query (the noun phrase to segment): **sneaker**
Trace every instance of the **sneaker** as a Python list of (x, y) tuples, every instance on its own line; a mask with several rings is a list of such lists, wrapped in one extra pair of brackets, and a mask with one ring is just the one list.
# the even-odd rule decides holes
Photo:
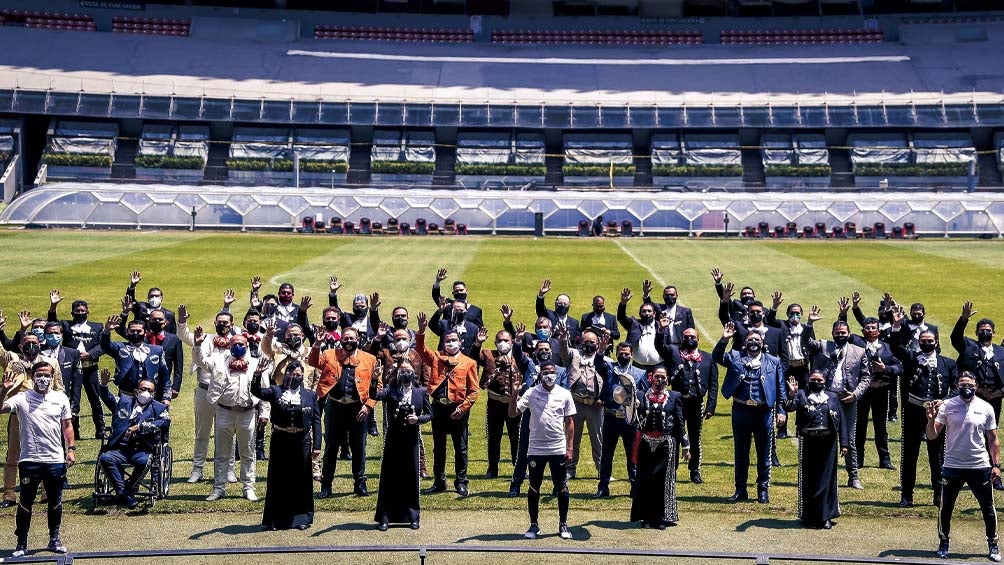
[(203, 474), (201, 470), (193, 470), (188, 479), (187, 478), (187, 483), (193, 484), (201, 482), (203, 479)]
[(68, 552), (67, 548), (63, 544), (60, 538), (59, 532), (50, 537), (50, 540), (47, 549), (53, 552), (60, 554), (64, 554)]
[(527, 539), (536, 539), (540, 533), (540, 529), (536, 523), (531, 523), (530, 527), (529, 527), (524, 536)]
[(568, 525), (563, 522), (559, 524), (559, 537), (562, 539), (572, 539), (572, 535), (569, 530)]
[(218, 488), (214, 488), (211, 493), (206, 499), (206, 501), (215, 501), (221, 499), (225, 494), (225, 490)]
[(227, 478), (227, 482), (233, 484), (238, 482), (238, 478), (233, 470), (229, 470), (228, 473)]
[(949, 555), (949, 539), (942, 539), (940, 542), (939, 547), (936, 554), (938, 558), (947, 559)]
[(12, 555), (14, 557), (21, 557), (26, 555), (27, 549), (27, 539), (18, 539), (16, 547)]
[(248, 501), (253, 502), (257, 502), (259, 499), (256, 494), (255, 490), (253, 488), (249, 488), (244, 490), (244, 496)]
[(999, 547), (997, 542), (988, 542), (988, 560), (995, 562), (1001, 562), (1002, 558)]

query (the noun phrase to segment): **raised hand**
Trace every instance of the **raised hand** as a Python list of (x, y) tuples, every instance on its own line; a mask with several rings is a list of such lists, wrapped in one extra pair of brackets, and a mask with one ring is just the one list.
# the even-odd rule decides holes
[(127, 313), (132, 310), (135, 303), (134, 299), (130, 295), (126, 295), (121, 299), (122, 312)]
[(52, 289), (49, 294), (50, 300), (50, 304), (54, 307), (60, 303), (63, 299), (58, 289)]
[(735, 323), (730, 321), (723, 326), (722, 340), (728, 340), (732, 338), (736, 333), (736, 327)]
[(305, 312), (311, 308), (312, 304), (312, 297), (308, 295), (301, 296), (299, 307), (300, 310)]
[(417, 318), (418, 328), (418, 332), (420, 333), (424, 332), (427, 327), (428, 323), (428, 318), (424, 311), (418, 313)]
[(23, 331), (30, 327), (33, 319), (30, 311), (26, 310), (22, 310), (18, 312), (19, 319), (21, 326), (21, 330)]
[(892, 308), (893, 321), (893, 325), (897, 326), (901, 325), (906, 318), (906, 310), (902, 307)]
[(199, 346), (203, 343), (206, 338), (206, 334), (203, 327), (199, 324), (195, 329), (193, 339), (195, 346)]
[(789, 395), (790, 397), (797, 393), (798, 385), (797, 381), (794, 376), (789, 376), (787, 379), (787, 384)]
[(4, 390), (8, 390), (13, 389), (16, 378), (16, 373), (13, 371), (5, 372), (3, 377), (2, 384)]
[(633, 295), (632, 294), (630, 288), (624, 287), (621, 292), (621, 298), (620, 300), (622, 304), (627, 304), (631, 299)]
[(337, 293), (342, 286), (337, 276), (333, 274), (329, 276), (329, 292), (333, 294)]
[(780, 290), (776, 290), (771, 294), (772, 300), (772, 305), (771, 309), (777, 311), (780, 306), (784, 300), (782, 292)]
[(961, 316), (963, 319), (967, 320), (974, 316), (978, 312), (974, 309), (974, 305), (972, 301), (966, 301), (963, 306)]
[(376, 336), (381, 341), (388, 333), (390, 328), (388, 324), (382, 321), (379, 325), (377, 329)]
[(485, 327), (481, 327), (478, 331), (476, 338), (476, 342), (479, 346), (483, 344), (487, 340), (488, 336), (488, 331)]
[(564, 340), (568, 338), (568, 332), (566, 327), (562, 324), (557, 324), (554, 329), (555, 337), (559, 339)]
[(373, 292), (370, 296), (370, 304), (369, 306), (371, 310), (378, 310), (381, 304), (380, 297), (378, 292)]
[(855, 308), (859, 308), (860, 303), (861, 299), (861, 295), (858, 290), (854, 290), (851, 295), (852, 306)]
[(547, 294), (551, 289), (551, 279), (543, 279), (539, 287), (538, 296), (543, 296)]
[(850, 307), (850, 300), (846, 297), (840, 297), (837, 301), (838, 309), (841, 314), (846, 314)]
[(823, 317), (821, 313), (821, 309), (816, 305), (811, 305), (808, 319), (811, 324), (818, 321), (822, 319)]
[(653, 288), (653, 284), (651, 280), (645, 279), (642, 284), (643, 294), (644, 297), (649, 297)]
[(236, 294), (234, 289), (229, 288), (224, 291), (224, 296), (223, 300), (224, 306), (228, 308), (232, 304), (236, 301)]
[(262, 356), (259, 361), (254, 374), (260, 376), (266, 372), (270, 368), (272, 364), (272, 360), (266, 356)]
[(526, 328), (525, 324), (522, 322), (520, 322), (515, 325), (514, 329), (516, 330), (516, 334), (514, 337), (515, 343), (522, 342), (525, 334)]
[(440, 268), (437, 272), (436, 276), (436, 280), (437, 282), (441, 282), (447, 278), (447, 274), (448, 272), (446, 268)]
[(711, 271), (711, 275), (716, 285), (721, 283), (722, 279), (724, 275), (720, 268), (716, 266)]
[(440, 296), (439, 305), (440, 310), (445, 314), (447, 310), (451, 308), (452, 304), (451, 300), (444, 296)]
[(2, 310), (0, 310), (0, 330), (3, 330), (6, 324), (7, 319)]
[(514, 313), (514, 310), (507, 304), (501, 304), (500, 311), (505, 321), (511, 320)]
[(119, 326), (121, 322), (121, 317), (118, 315), (109, 316), (105, 324), (105, 331), (109, 332), (113, 330)]
[(723, 285), (722, 300), (723, 302), (727, 302), (731, 300), (734, 294), (735, 290), (735, 286), (733, 282), (729, 281)]
[(190, 315), (186, 306), (188, 305), (182, 304), (178, 306), (177, 317), (179, 323), (187, 323)]
[(262, 279), (260, 275), (254, 275), (251, 279), (250, 283), (252, 292), (258, 292), (263, 284)]
[(140, 271), (133, 271), (130, 276), (130, 285), (134, 287), (142, 280), (142, 275)]
[(277, 322), (275, 318), (271, 318), (264, 320), (261, 325), (266, 331), (266, 335), (272, 335), (275, 333)]

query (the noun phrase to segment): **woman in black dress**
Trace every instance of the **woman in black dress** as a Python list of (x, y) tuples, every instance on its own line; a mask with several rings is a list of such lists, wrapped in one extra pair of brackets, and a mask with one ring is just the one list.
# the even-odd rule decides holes
[(834, 523), (830, 521), (840, 515), (837, 493), (838, 447), (841, 455), (846, 454), (849, 444), (849, 432), (841, 417), (840, 401), (835, 393), (825, 390), (825, 376), (819, 372), (814, 372), (808, 377), (807, 390), (798, 390), (794, 377), (788, 377), (789, 397), (794, 397), (793, 406), (796, 413), (796, 428), (799, 441), (798, 514), (801, 521), (809, 528), (830, 529)]
[(689, 443), (684, 428), (681, 393), (667, 389), (668, 378), (666, 369), (661, 367), (654, 370), (650, 378), (653, 387), (645, 392), (638, 392), (639, 400), (635, 456), (637, 460), (637, 466), (630, 520), (642, 522), (642, 527), (649, 526), (663, 530), (668, 525), (674, 525), (679, 520), (676, 496), (676, 471), (678, 460), (678, 446), (682, 445), (684, 461), (690, 461)]
[(264, 358), (259, 364), (251, 384), (250, 393), (264, 401), (270, 403), (273, 432), (271, 436), (268, 465), (267, 486), (262, 523), (264, 530), (276, 530), (296, 528), (304, 531), (313, 523), (314, 507), (311, 461), (321, 454), (321, 433), (320, 414), (315, 393), (303, 387), (304, 366), (297, 361), (291, 361), (285, 368), (282, 384), (262, 388), (262, 377), (271, 363)]
[(386, 402), (386, 429), (375, 517), (379, 530), (386, 531), (391, 523), (408, 523), (412, 529), (418, 529), (420, 520), (419, 483), (419, 449), (420, 425), (431, 421), (431, 401), (426, 389), (418, 386), (415, 369), (406, 361), (398, 368), (396, 381), (388, 384), (378, 396)]

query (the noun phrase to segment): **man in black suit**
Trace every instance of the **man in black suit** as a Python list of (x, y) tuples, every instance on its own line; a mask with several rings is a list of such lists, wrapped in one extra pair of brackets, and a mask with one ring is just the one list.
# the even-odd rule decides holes
[[(925, 322), (926, 312), (923, 303), (913, 303), (910, 308), (910, 316), (908, 321), (903, 319), (901, 312), (895, 312), (891, 334), (894, 346), (902, 350), (903, 354), (907, 357), (920, 351), (919, 344), (919, 337), (922, 332), (931, 331), (937, 338), (940, 345), (940, 337), (937, 326)], [(937, 350), (940, 355), (941, 350), (939, 345)]]
[(855, 445), (857, 449), (859, 467), (863, 466), (869, 414), (871, 416), (875, 431), (875, 443), (879, 458), (879, 467), (883, 469), (896, 470), (891, 460), (888, 442), (889, 438), (887, 427), (890, 391), (895, 394), (894, 383), (899, 379), (903, 371), (902, 363), (893, 353), (889, 345), (881, 340), (880, 320), (872, 317), (863, 318), (862, 335), (851, 335), (850, 343), (864, 348), (872, 376), (869, 386), (858, 402)]
[(46, 322), (44, 338), (42, 344), (41, 354), (58, 362), (64, 385), (70, 400), (72, 416), (71, 420), (75, 439), (80, 439), (79, 425), (80, 394), (82, 382), (82, 376), (80, 354), (77, 350), (63, 345), (63, 337), (61, 323), (54, 321)]
[(570, 304), (570, 297), (566, 294), (559, 294), (555, 299), (554, 310), (549, 310), (544, 303), (544, 297), (551, 288), (551, 283), (550, 279), (544, 279), (541, 284), (536, 298), (535, 307), (537, 316), (545, 316), (551, 320), (553, 327), (563, 326), (567, 333), (570, 342), (574, 347), (579, 343), (581, 336), (581, 328), (578, 320), (568, 315)]
[(690, 444), (691, 456), (689, 467), (691, 481), (696, 484), (702, 484), (701, 465), (701, 432), (704, 420), (710, 419), (715, 414), (718, 391), (718, 366), (714, 361), (710, 352), (698, 350), (699, 335), (695, 328), (684, 329), (682, 333), (682, 343), (678, 346), (671, 344), (664, 326), (660, 328), (657, 340), (661, 354), (665, 360), (670, 377), (671, 388), (682, 395), (683, 415)]
[[(468, 301), (468, 289), (465, 282), (458, 280), (453, 282), (452, 287), (452, 296), (454, 301), (458, 301), (466, 303), (466, 310), (465, 319), (473, 323), (480, 328), (484, 326), (482, 309)], [(435, 280), (432, 286), (432, 298), (437, 307), (441, 307), (441, 296), (440, 283), (447, 278), (447, 268), (442, 268), (437, 271)]]
[(444, 300), (444, 307), (436, 311), (428, 321), (428, 328), (439, 337), (439, 342), (436, 347), (437, 351), (443, 351), (443, 339), (446, 334), (455, 333), (461, 338), (461, 353), (477, 360), (479, 354), (475, 349), (480, 328), (472, 322), (466, 319), (466, 303), (458, 301), (448, 302)]
[[(749, 324), (747, 309), (750, 304), (756, 300), (755, 292), (752, 287), (745, 286), (740, 289), (739, 299), (734, 299), (730, 296), (729, 300), (726, 302), (727, 310), (727, 318), (732, 321), (738, 326), (744, 326)], [(715, 285), (716, 292), (719, 298), (723, 298), (725, 287), (721, 282), (724, 274), (718, 267), (714, 267), (711, 272)], [(723, 321), (723, 325), (727, 322)]]
[[(145, 330), (144, 343), (161, 346), (164, 351), (164, 362), (167, 367), (170, 380), (168, 384), (170, 388), (170, 400), (176, 399), (182, 387), (184, 368), (184, 358), (183, 345), (180, 338), (175, 334), (166, 331), (166, 313), (161, 307), (150, 310)], [(117, 334), (125, 339), (128, 339), (127, 328), (121, 325), (115, 329)], [(168, 406), (171, 401), (167, 401)]]
[(126, 291), (127, 300), (123, 300), (123, 309), (122, 313), (124, 326), (130, 311), (136, 319), (146, 322), (152, 309), (160, 308), (164, 311), (167, 322), (166, 330), (172, 333), (177, 333), (175, 313), (163, 307), (163, 291), (157, 287), (151, 287), (148, 291), (146, 302), (136, 300), (136, 287), (142, 279), (142, 274), (138, 271), (132, 271), (130, 278), (130, 284)]
[(593, 296), (592, 303), (592, 311), (582, 315), (579, 323), (580, 330), (591, 329), (601, 333), (604, 328), (609, 332), (611, 344), (620, 339), (620, 333), (615, 315), (605, 312), (605, 299), (602, 295)]
[(722, 295), (719, 310), (719, 318), (724, 328), (730, 321), (736, 324), (735, 332), (738, 338), (733, 343), (733, 351), (741, 350), (747, 334), (754, 332), (758, 333), (762, 336), (764, 352), (780, 358), (780, 352), (782, 348), (782, 339), (781, 330), (775, 327), (771, 327), (765, 324), (766, 316), (766, 310), (761, 302), (753, 300), (746, 307), (746, 325), (736, 322), (730, 317), (729, 310), (735, 286), (729, 281), (722, 288)]
[[(86, 301), (76, 299), (71, 305), (72, 319), (59, 321), (57, 315), (57, 306), (63, 299), (59, 291), (54, 289), (50, 293), (50, 305), (47, 316), (49, 322), (59, 322), (64, 346), (75, 349), (79, 354), (81, 369), (80, 375), (81, 385), (90, 405), (96, 438), (102, 437), (105, 426), (104, 413), (104, 405), (111, 411), (115, 409), (115, 399), (107, 389), (99, 386), (98, 361), (103, 352), (100, 343), (100, 336), (103, 330), (103, 324), (88, 321), (89, 307)], [(69, 393), (76, 395), (71, 397), (71, 406), (75, 415), (79, 413), (80, 389), (71, 387), (70, 381), (66, 381)], [(75, 435), (79, 438), (79, 419), (75, 416), (73, 421)]]
[(977, 388), (977, 396), (991, 404), (994, 410), (995, 418), (999, 421), (1004, 393), (1004, 377), (1001, 372), (1004, 364), (1004, 347), (994, 344), (995, 324), (990, 318), (981, 318), (976, 325), (976, 340), (964, 336), (969, 319), (977, 313), (972, 302), (968, 301), (963, 304), (962, 312), (951, 333), (951, 342), (958, 354), (957, 362), (958, 370), (971, 372), (976, 378)]
[[(381, 304), (379, 293), (375, 292), (368, 297), (364, 294), (358, 293), (353, 298), (352, 306), (350, 311), (341, 311), (339, 322), (342, 328), (354, 327), (360, 336), (360, 345), (365, 348), (376, 335), (381, 323), (379, 308)], [(339, 308), (338, 299), (336, 292), (329, 292), (329, 306)], [(309, 307), (309, 297), (305, 297), (299, 309), (304, 310)]]
[(682, 343), (684, 330), (696, 328), (696, 326), (691, 309), (678, 304), (678, 289), (672, 285), (665, 286), (663, 292), (663, 304), (655, 304), (650, 297), (653, 286), (652, 280), (645, 279), (643, 283), (643, 302), (654, 304), (660, 317), (669, 321), (668, 325), (664, 326), (669, 344), (678, 346)]

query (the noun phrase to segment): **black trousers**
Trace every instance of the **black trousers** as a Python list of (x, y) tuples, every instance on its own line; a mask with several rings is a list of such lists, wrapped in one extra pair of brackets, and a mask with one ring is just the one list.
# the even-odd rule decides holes
[(887, 418), (889, 411), (889, 400), (888, 387), (880, 387), (878, 388), (869, 388), (858, 402), (857, 423), (855, 432), (856, 438), (857, 459), (858, 467), (864, 466), (865, 445), (867, 440), (868, 421), (870, 414), (874, 427), (876, 448), (880, 462), (890, 460), (889, 437), (887, 426)]
[(511, 461), (516, 463), (520, 434), (520, 425), (521, 419), (520, 414), (512, 418), (508, 418), (508, 404), (489, 398), (486, 405), (486, 430), (488, 465), (488, 472), (498, 476), (499, 464), (501, 457), (501, 444), (503, 436), (503, 430), (508, 435)]
[(995, 422), (999, 422), (1001, 414), (1002, 408), (1002, 403), (1004, 403), (1004, 397), (1000, 397), (992, 399), (983, 399), (987, 402), (992, 406), (995, 417)]
[(993, 490), (991, 482), (991, 468), (961, 469), (945, 467), (942, 471), (944, 486), (944, 493), (939, 514), (938, 526), (940, 539), (946, 540), (950, 538), (951, 518), (959, 493), (964, 485), (968, 485), (979, 504), (985, 524), (986, 537), (988, 542), (997, 542), (997, 518), (993, 500)]
[(941, 471), (944, 459), (944, 443), (945, 433), (940, 434), (935, 440), (925, 439), (927, 420), (925, 408), (903, 401), (902, 431), (901, 496), (912, 501), (916, 482), (917, 466), (921, 443), (926, 443), (932, 483), (935, 497), (939, 496), (942, 491), (942, 480)]
[(699, 471), (701, 466), (701, 458), (702, 454), (701, 443), (701, 435), (704, 418), (704, 399), (699, 397), (691, 397), (682, 399), (683, 414), (688, 438), (690, 445), (691, 458), (688, 464), (689, 471)]
[(362, 403), (342, 404), (328, 397), (325, 402), (325, 406), (323, 415), (325, 432), (325, 442), (322, 469), (322, 485), (331, 485), (334, 477), (338, 455), (338, 449), (344, 437), (348, 435), (352, 459), (351, 464), (353, 477), (357, 486), (366, 482), (365, 463), (368, 419), (359, 422), (356, 418), (362, 407)]
[(538, 523), (539, 510), (540, 488), (542, 484), (545, 467), (549, 467), (554, 489), (558, 492), (559, 519), (560, 523), (566, 523), (570, 497), (566, 475), (566, 460), (565, 455), (528, 455), (529, 470), (528, 510), (531, 523)]
[(436, 483), (445, 485), (446, 441), (448, 435), (452, 440), (454, 451), (455, 486), (467, 485), (468, 441), (467, 428), (470, 414), (466, 411), (461, 418), (455, 420), (451, 418), (458, 405), (454, 403), (442, 404), (437, 401), (433, 405), (432, 429), (434, 445), (434, 466), (433, 473)]
[(603, 489), (607, 488), (612, 475), (613, 460), (617, 448), (618, 442), (622, 443), (625, 453), (626, 465), (628, 479), (633, 486), (636, 476), (636, 464), (631, 460), (636, 428), (626, 422), (624, 418), (619, 418), (607, 411), (603, 417), (601, 461), (599, 476), (598, 488)]
[(749, 471), (751, 442), (756, 446), (757, 474), (756, 483), (759, 492), (769, 489), (770, 475), (770, 462), (769, 458), (774, 438), (773, 410), (765, 406), (749, 406), (733, 402), (732, 413), (732, 428), (734, 441), (735, 483), (737, 491), (746, 491)]
[(43, 486), (47, 500), (48, 510), (47, 515), (50, 538), (59, 533), (62, 516), (62, 497), (64, 480), (66, 476), (66, 463), (49, 463), (21, 462), (18, 466), (21, 482), (20, 498), (16, 514), (16, 523), (15, 534), (18, 540), (27, 540), (32, 518), (32, 508), (36, 498), (39, 484)]
[[(75, 390), (83, 389), (91, 409), (91, 415), (96, 435), (101, 433), (105, 428), (104, 407), (113, 413), (116, 406), (116, 400), (108, 388), (101, 388), (99, 384), (99, 369), (97, 365), (83, 367), (81, 371), (81, 386)], [(74, 417), (73, 422), (75, 438), (80, 439), (79, 426), (79, 418)], [(80, 400), (79, 396), (75, 399), (71, 399), (75, 405), (71, 407), (74, 414), (79, 414)]]
[(526, 477), (528, 462), (527, 457), (529, 442), (529, 412), (523, 412), (520, 418), (520, 429), (517, 453), (514, 466), (512, 484), (518, 487), (521, 486)]
[(898, 375), (890, 377), (891, 385), (888, 390), (889, 398), (888, 397), (889, 415), (896, 415), (899, 411), (900, 394), (901, 376)]

